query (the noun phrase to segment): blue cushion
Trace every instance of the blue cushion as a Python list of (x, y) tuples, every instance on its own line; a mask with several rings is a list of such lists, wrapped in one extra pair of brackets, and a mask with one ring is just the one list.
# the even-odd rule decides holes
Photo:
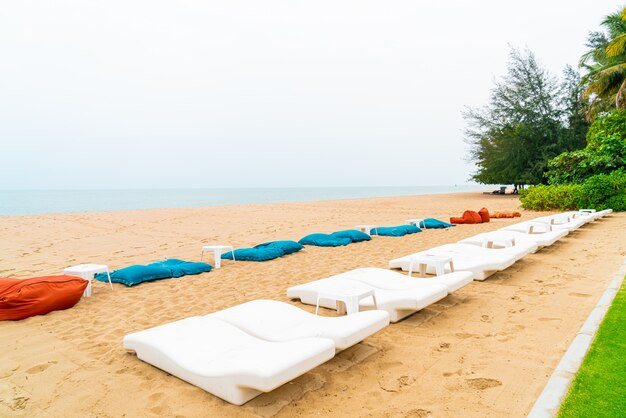
[(398, 225), (400, 226), (382, 227), (377, 227), (371, 231), (373, 235), (386, 236), (394, 236), (396, 237), (419, 232), (422, 230), (415, 225)]
[[(277, 258), (286, 254), (282, 249), (278, 248), (268, 247), (262, 247), (260, 248), (246, 248), (238, 249), (234, 251), (234, 255), (236, 260), (247, 261), (265, 261)], [(223, 259), (233, 259), (233, 252), (227, 252), (220, 257)]]
[(305, 245), (311, 245), (316, 246), (329, 247), (344, 246), (353, 242), (350, 238), (344, 238), (330, 235), (330, 234), (315, 233), (306, 236), (299, 240), (299, 243)]
[[(166, 267), (157, 265), (134, 265), (110, 272), (111, 282), (121, 283), (127, 286), (132, 286), (147, 281), (169, 278), (173, 277), (170, 269)], [(96, 279), (103, 282), (108, 282), (107, 273), (100, 273), (95, 276)]]
[(372, 238), (367, 234), (358, 230), (341, 230), (343, 231), (332, 232), (331, 236), (342, 238), (349, 238), (353, 242), (369, 241)]
[(424, 224), (426, 228), (437, 229), (452, 227), (457, 226), (453, 224), (452, 224), (432, 218), (427, 218), (424, 220)]
[(211, 271), (213, 267), (207, 263), (197, 262), (190, 262), (182, 260), (176, 259), (168, 259), (159, 261), (149, 264), (149, 266), (162, 266), (170, 269), (172, 276), (176, 278), (181, 277), (187, 275), (193, 275)]
[(286, 254), (291, 254), (299, 251), (303, 249), (303, 245), (300, 244), (294, 241), (288, 240), (282, 240), (280, 241), (276, 241), (264, 243), (255, 246), (254, 248), (277, 248), (282, 250)]

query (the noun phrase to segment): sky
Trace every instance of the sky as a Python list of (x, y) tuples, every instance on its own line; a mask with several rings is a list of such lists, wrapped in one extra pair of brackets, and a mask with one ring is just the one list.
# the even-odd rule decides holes
[(236, 187), (395, 186), (466, 184), (474, 168), (465, 158), (463, 108), (486, 105), (493, 82), (505, 72), (510, 47), (531, 49), (545, 67), (558, 76), (566, 65), (576, 65), (584, 49), (588, 32), (598, 29), (602, 18), (626, 3), (606, 0), (446, 1), (289, 0), (169, 1), (154, 0), (56, 1), (7, 0), (0, 9), (0, 189), (83, 189)]

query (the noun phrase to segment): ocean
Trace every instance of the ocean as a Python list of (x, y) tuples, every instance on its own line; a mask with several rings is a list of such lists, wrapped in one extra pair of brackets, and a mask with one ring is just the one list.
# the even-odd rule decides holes
[(464, 185), (458, 186), (373, 187), (321, 187), (299, 188), (253, 188), (175, 189), (107, 190), (0, 190), (0, 216), (36, 214), (52, 214), (74, 212), (126, 210), (158, 208), (176, 208), (238, 204), (311, 201), (412, 195), (435, 194), (487, 190), (492, 190), (493, 187), (481, 185)]

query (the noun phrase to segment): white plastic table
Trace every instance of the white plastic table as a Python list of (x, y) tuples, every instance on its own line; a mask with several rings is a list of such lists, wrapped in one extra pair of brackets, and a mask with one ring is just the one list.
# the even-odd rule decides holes
[(407, 225), (415, 225), (419, 228), (426, 229), (425, 220), (426, 219), (421, 218), (417, 218), (415, 219), (409, 219), (404, 221), (404, 224)]
[(482, 235), (482, 247), (489, 248), (494, 248), (494, 244), (500, 244), (506, 248), (511, 247), (515, 245), (515, 238), (509, 235), (496, 232), (488, 233)]
[(92, 280), (95, 274), (100, 273), (106, 272), (111, 289), (112, 291), (113, 289), (109, 270), (107, 265), (89, 264), (81, 264), (64, 269), (64, 274), (69, 275), (78, 276), (88, 281), (88, 285), (83, 294), (84, 297), (90, 297), (92, 294)]
[(551, 232), (552, 230), (552, 223), (548, 221), (540, 221), (534, 220), (536, 221), (529, 221), (527, 224), (528, 227), (527, 232), (528, 234), (539, 233)]
[(231, 251), (233, 254), (233, 260), (235, 263), (235, 256), (233, 246), (227, 245), (208, 245), (202, 247), (201, 260), (203, 260), (203, 256), (205, 251), (212, 251), (214, 255), (214, 268), (221, 268), (221, 254), (227, 250)]
[(419, 265), (419, 273), (420, 277), (425, 277), (426, 271), (428, 266), (431, 266), (435, 268), (436, 274), (437, 276), (445, 274), (445, 265), (449, 263), (451, 272), (455, 271), (454, 270), (453, 260), (451, 256), (446, 256), (430, 254), (421, 254), (411, 258), (409, 266), (408, 276), (412, 276), (413, 268), (415, 264)]
[(327, 299), (336, 301), (337, 305), (337, 313), (341, 315), (345, 314), (350, 315), (359, 312), (359, 301), (368, 297), (373, 297), (374, 309), (378, 308), (375, 296), (375, 290), (366, 286), (348, 285), (343, 286), (334, 286), (330, 289), (326, 289), (318, 291), (315, 314), (317, 315), (319, 310), (319, 304), (321, 299)]
[(354, 227), (356, 228), (355, 229), (362, 231), (367, 234), (371, 236), (371, 232), (372, 230), (376, 230), (377, 226), (375, 225), (358, 225)]

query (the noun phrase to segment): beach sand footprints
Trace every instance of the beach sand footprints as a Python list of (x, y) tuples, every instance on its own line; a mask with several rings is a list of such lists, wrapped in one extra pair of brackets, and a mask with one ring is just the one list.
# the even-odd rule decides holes
[(480, 391), (503, 385), (501, 381), (495, 379), (485, 378), (473, 378), (471, 379), (466, 379), (466, 382), (469, 387), (474, 389), (481, 390)]
[(53, 365), (58, 363), (58, 361), (49, 361), (46, 363), (42, 363), (37, 365), (30, 368), (25, 371), (26, 374), (38, 374), (43, 372)]
[(277, 415), (285, 406), (289, 405), (297, 407), (298, 401), (304, 397), (308, 392), (319, 390), (326, 384), (326, 380), (322, 374), (313, 372), (309, 372), (292, 381), (285, 384), (276, 389), (271, 392), (263, 394), (244, 405), (244, 408), (248, 408), (252, 410), (254, 414), (263, 417), (271, 417)]
[(18, 396), (11, 387), (7, 382), (0, 382), (0, 415), (3, 415), (3, 410), (6, 411), (5, 407), (12, 411), (17, 411), (25, 409), (30, 398), (25, 396)]

